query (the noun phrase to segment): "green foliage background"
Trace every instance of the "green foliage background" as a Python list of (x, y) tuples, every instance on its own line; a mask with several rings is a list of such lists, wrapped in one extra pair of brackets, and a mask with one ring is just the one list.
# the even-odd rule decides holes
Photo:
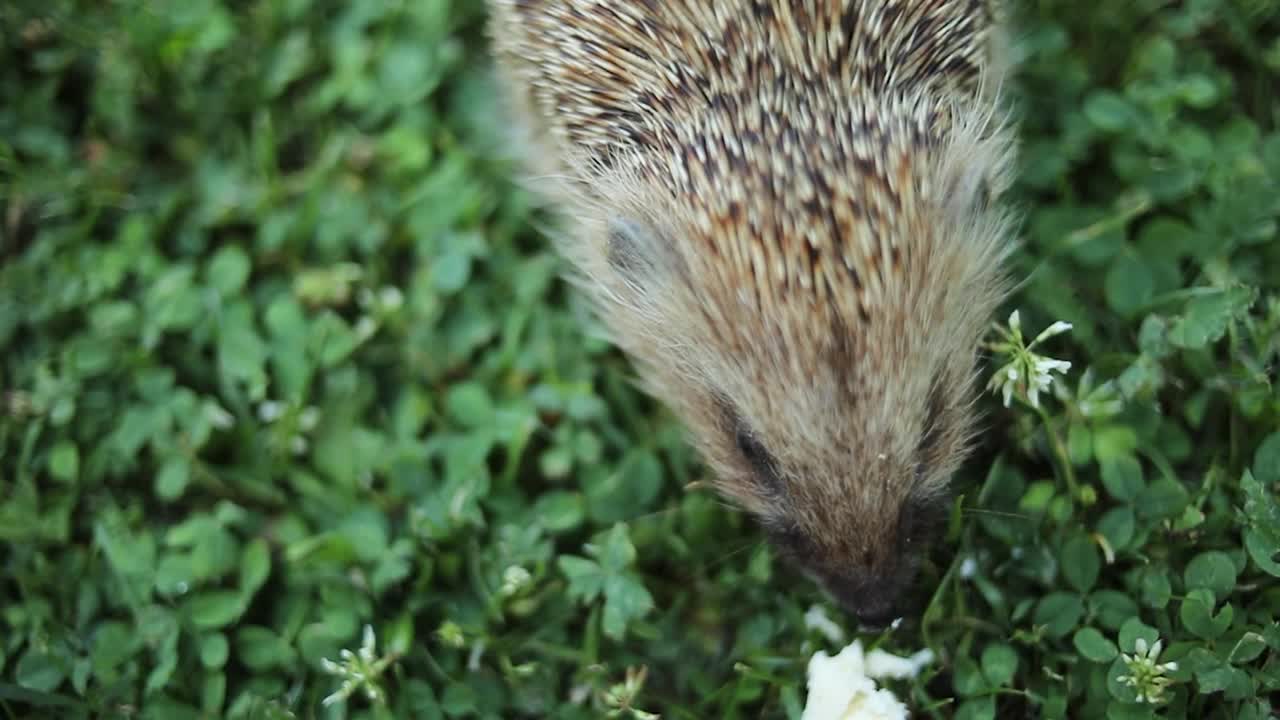
[[(772, 557), (749, 522), (704, 490), (683, 489), (704, 474), (669, 416), (633, 389), (626, 361), (594, 336), (591, 318), (560, 279), (534, 200), (511, 185), (482, 40), (483, 6), (476, 0), (43, 0), (0, 4), (0, 705), (7, 717), (598, 717), (634, 706), (672, 718), (800, 717), (807, 656), (827, 643), (802, 622), (817, 590)], [(1017, 201), (1028, 221), (1014, 271), (1027, 281), (1011, 301), (1032, 333), (1058, 319), (1075, 326), (1040, 349), (1075, 363), (1062, 392), (1037, 410), (987, 399), (990, 433), (961, 478), (954, 524), (924, 578), (935, 587), (922, 620), (868, 640), (899, 651), (931, 646), (940, 658), (918, 681), (893, 686), (926, 717), (1264, 718), (1280, 702), (1280, 394), (1275, 383), (1280, 341), (1280, 10), (1274, 0), (1041, 1), (1021, 3), (1014, 49), (1024, 63), (1012, 91), (1024, 141)], [(1154, 709), (1119, 680), (1137, 639), (1162, 640), (1173, 683)], [(320, 704), (344, 682), (321, 663), (360, 646), (365, 624), (376, 634), (377, 677), (342, 703)]]

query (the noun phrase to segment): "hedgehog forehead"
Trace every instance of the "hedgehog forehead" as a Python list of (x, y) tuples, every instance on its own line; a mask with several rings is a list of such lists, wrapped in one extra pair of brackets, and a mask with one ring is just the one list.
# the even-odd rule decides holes
[[(754, 315), (742, 308), (726, 323), (668, 324), (667, 329), (688, 334), (688, 340), (678, 342), (678, 359), (693, 371), (657, 381), (673, 405), (706, 403), (704, 422), (694, 423), (704, 435), (727, 446), (734, 442), (731, 432), (743, 426), (762, 441), (791, 474), (835, 479), (842, 474), (857, 474), (858, 468), (883, 455), (893, 462), (910, 464), (932, 405), (954, 405), (962, 401), (965, 388), (942, 379), (958, 375), (942, 354), (950, 344), (933, 341), (937, 331), (917, 330), (918, 340), (902, 341), (899, 347), (868, 328), (854, 330), (815, 326), (814, 317), (830, 312), (829, 308), (813, 306), (806, 321), (802, 311), (789, 318), (776, 312)], [(707, 316), (721, 313), (720, 301), (709, 301)], [(717, 404), (731, 406), (733, 415), (727, 421)], [(965, 352), (957, 352), (954, 363), (964, 363)], [(663, 367), (665, 357), (649, 365)]]
[(902, 506), (914, 497), (932, 495), (932, 477), (922, 483), (917, 473), (920, 428), (901, 420), (890, 427), (863, 427), (850, 433), (848, 423), (865, 421), (854, 412), (845, 416), (794, 409), (781, 417), (750, 421), (750, 431), (770, 457), (770, 474), (765, 476), (744, 457), (734, 432), (719, 423), (691, 424), (694, 434), (728, 493), (775, 526), (798, 528), (815, 537), (858, 536), (872, 529), (885, 533), (893, 532), (891, 508)]
[(914, 472), (915, 459), (882, 452), (867, 454), (846, 454), (836, 462), (807, 460), (790, 469), (785, 491), (780, 500), (771, 504), (764, 514), (766, 525), (782, 528), (791, 528), (805, 536), (813, 550), (832, 557), (846, 556), (855, 551), (864, 551), (886, 541), (891, 541), (900, 533), (899, 520), (903, 508), (930, 502), (940, 494), (932, 485), (917, 483)]
[[(854, 411), (806, 415), (801, 409), (760, 423), (759, 441), (776, 460), (776, 471), (783, 490), (762, 511), (767, 524), (782, 528), (794, 528), (809, 538), (814, 549), (835, 557), (857, 549), (864, 551), (882, 540), (891, 540), (898, 535), (900, 518), (907, 509), (916, 508), (915, 514), (925, 514), (942, 500), (948, 479), (964, 455), (968, 415), (952, 406), (940, 412), (928, 398), (895, 400), (896, 413), (878, 418)], [(943, 405), (952, 405), (964, 394), (964, 389), (945, 385)], [(864, 543), (856, 549), (848, 545), (855, 539)]]
[[(853, 369), (821, 364), (803, 378), (785, 368), (768, 368), (771, 376), (754, 385), (739, 388), (735, 398), (743, 417), (792, 475), (822, 475), (827, 479), (866, 474), (890, 474), (914, 465), (929, 410), (930, 387), (914, 379), (920, 373), (898, 377), (886, 373), (860, 374)], [(762, 353), (744, 362), (767, 367), (771, 361)], [(902, 362), (915, 365), (909, 358)]]

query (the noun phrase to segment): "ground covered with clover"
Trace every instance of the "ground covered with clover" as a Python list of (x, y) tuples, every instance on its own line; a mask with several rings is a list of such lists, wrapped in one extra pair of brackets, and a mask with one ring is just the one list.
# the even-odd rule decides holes
[[(748, 520), (693, 484), (705, 474), (669, 415), (634, 389), (626, 360), (600, 340), (541, 232), (548, 219), (510, 181), (482, 37), (482, 3), (459, 0), (195, 0), (173, 4), (21, 0), (0, 4), (0, 705), (7, 717), (801, 718), (809, 657), (853, 641), (848, 617), (805, 624), (819, 592), (772, 555)], [(930, 650), (920, 674), (883, 683), (921, 718), (1264, 718), (1280, 700), (1280, 394), (1275, 381), (1280, 343), (1280, 9), (1270, 0), (1099, 3), (1019, 2), (1014, 102), (1024, 144), (1014, 201), (1026, 214), (1024, 241), (1011, 266), (1023, 283), (995, 323), (982, 372), (987, 429), (958, 483), (953, 523), (923, 572), (922, 615), (862, 644), (906, 657)]]

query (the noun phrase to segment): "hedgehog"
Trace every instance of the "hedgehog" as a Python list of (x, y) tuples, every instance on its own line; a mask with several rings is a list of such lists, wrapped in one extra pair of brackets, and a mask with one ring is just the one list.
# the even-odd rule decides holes
[(1015, 221), (998, 200), (1010, 181), (1014, 141), (1000, 97), (1005, 75), (999, 5), (984, 0), (487, 0), (500, 97), (505, 100), (530, 181), (560, 216), (556, 244), (613, 342), (630, 357), (641, 385), (681, 419), (722, 495), (755, 517), (778, 553), (803, 570), (865, 626), (880, 626), (903, 615), (903, 605), (949, 505), (951, 478), (973, 445), (979, 346), (988, 321), (1008, 291), (1001, 263), (1014, 242)]

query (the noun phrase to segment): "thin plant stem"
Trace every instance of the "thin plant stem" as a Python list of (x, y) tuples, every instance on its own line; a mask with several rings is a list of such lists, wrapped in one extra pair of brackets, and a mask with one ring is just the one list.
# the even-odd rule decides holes
[(1039, 416), (1049, 439), (1052, 450), (1061, 475), (1064, 478), (1074, 502), (1080, 498), (1079, 488), (1069, 454), (1063, 441), (1054, 424), (1043, 406), (1032, 406)]

